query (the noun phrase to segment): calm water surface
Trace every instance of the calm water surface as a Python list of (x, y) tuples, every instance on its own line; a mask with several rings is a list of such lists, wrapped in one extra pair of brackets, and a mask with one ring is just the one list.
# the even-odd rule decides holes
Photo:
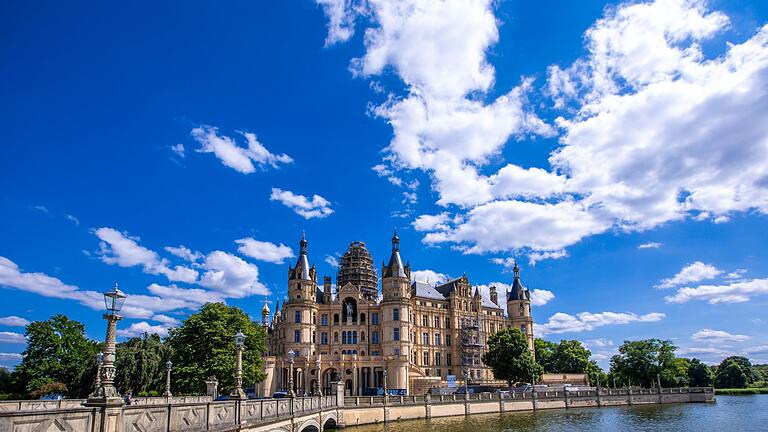
[(517, 431), (702, 431), (710, 432), (721, 431), (735, 432), (740, 431), (768, 431), (768, 395), (752, 395), (748, 396), (717, 396), (717, 402), (709, 404), (686, 404), (599, 408), (589, 408), (510, 413), (502, 415), (489, 415), (395, 422), (385, 425), (369, 425), (344, 429), (348, 432), (478, 432)]

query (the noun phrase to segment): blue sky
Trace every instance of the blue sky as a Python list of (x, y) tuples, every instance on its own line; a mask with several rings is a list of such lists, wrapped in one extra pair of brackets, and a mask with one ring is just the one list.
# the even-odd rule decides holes
[(302, 229), (308, 235), (310, 259), (322, 274), (335, 275), (333, 262), (352, 240), (365, 241), (377, 262), (387, 259), (392, 229), (398, 228), (404, 257), (430, 282), (464, 273), (481, 288), (511, 283), (510, 265), (516, 258), (534, 295), (537, 332), (548, 339), (577, 338), (584, 341), (603, 365), (624, 339), (656, 337), (674, 340), (682, 354), (715, 362), (730, 354), (744, 354), (758, 362), (768, 362), (768, 250), (768, 7), (762, 2), (709, 1), (603, 2), (381, 1), (299, 0), (293, 2), (205, 4), (4, 4), (0, 16), (0, 223), (0, 365), (16, 365), (24, 348), (23, 323), (61, 313), (85, 323), (89, 337), (103, 338), (100, 293), (117, 282), (129, 294), (121, 338), (151, 330), (164, 332), (207, 300), (223, 300), (257, 317), (265, 300), (271, 304), (285, 295), (287, 267), (295, 258)]

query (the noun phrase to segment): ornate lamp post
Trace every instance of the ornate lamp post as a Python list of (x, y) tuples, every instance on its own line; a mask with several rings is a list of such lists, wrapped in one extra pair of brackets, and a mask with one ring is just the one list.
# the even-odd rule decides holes
[(321, 367), (321, 359), (319, 354), (315, 362), (317, 378), (316, 381), (317, 394), (322, 397), (321, 378), (322, 380)]
[(294, 369), (294, 358), (297, 353), (292, 350), (288, 351), (289, 361), (289, 371), (288, 384), (289, 388), (288, 395), (292, 398), (296, 396), (294, 389), (293, 377)]
[(464, 384), (464, 395), (465, 399), (468, 399), (468, 394), (469, 396), (468, 389), (469, 372), (466, 368), (463, 372)]
[(165, 364), (166, 372), (166, 380), (165, 387), (166, 387), (164, 395), (166, 397), (172, 397), (171, 388), (171, 375), (172, 363), (170, 359), (168, 359)]
[(234, 337), (236, 349), (236, 360), (234, 380), (235, 382), (235, 387), (230, 395), (230, 399), (247, 399), (242, 387), (242, 353), (246, 337), (239, 329), (237, 333)]
[(100, 376), (99, 385), (89, 397), (85, 404), (95, 406), (121, 406), (124, 402), (114, 385), (115, 373), (115, 367), (116, 323), (122, 318), (118, 313), (121, 309), (127, 296), (116, 285), (113, 289), (104, 293), (105, 305), (107, 313), (102, 316), (107, 320), (108, 324), (105, 345), (104, 345), (102, 365), (99, 372)]
[(383, 377), (384, 397), (385, 402), (388, 398), (388, 394), (387, 377), (387, 371), (388, 370), (384, 369), (383, 373)]

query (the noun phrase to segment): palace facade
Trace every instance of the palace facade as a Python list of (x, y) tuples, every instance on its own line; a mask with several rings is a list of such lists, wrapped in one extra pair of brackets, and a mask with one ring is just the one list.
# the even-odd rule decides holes
[[(362, 242), (353, 242), (341, 258), (336, 280), (336, 293), (332, 288), (331, 277), (325, 276), (319, 285), (315, 266), (309, 264), (306, 238), (301, 238), (299, 256), (295, 266), (288, 269), (288, 296), (270, 317), (270, 309), (265, 305), (262, 311), (262, 323), (268, 331), (268, 354), (265, 358), (266, 380), (259, 387), (259, 393), (266, 395), (288, 389), (291, 381), (296, 395), (311, 394), (318, 389), (328, 395), (332, 382), (343, 381), (348, 395), (362, 395), (365, 388), (383, 388), (385, 374), (388, 389), (400, 389), (408, 394), (419, 392), (428, 387), (442, 385), (452, 374), (459, 383), (466, 372), (471, 383), (494, 381), (493, 373), (480, 361), (489, 335), (505, 328), (518, 328), (526, 334), (532, 352), (534, 340), (529, 290), (520, 282), (519, 269), (515, 264), (512, 290), (503, 294), (509, 316), (504, 314), (496, 287), (492, 285), (488, 299), (482, 296), (477, 287), (473, 287), (465, 275), (441, 284), (432, 285), (422, 282), (411, 282), (411, 266), (401, 260), (399, 239), (395, 231), (389, 262), (381, 266), (381, 291), (373, 259)], [(293, 380), (288, 379), (293, 360)]]

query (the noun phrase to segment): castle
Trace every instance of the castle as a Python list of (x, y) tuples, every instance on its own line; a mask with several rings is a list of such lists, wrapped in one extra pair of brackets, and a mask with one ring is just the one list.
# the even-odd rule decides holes
[(362, 395), (367, 388), (384, 388), (385, 375), (387, 388), (407, 394), (419, 392), (427, 387), (443, 385), (453, 376), (459, 382), (465, 376), (473, 383), (494, 381), (492, 371), (482, 364), (481, 357), (490, 334), (505, 328), (518, 328), (527, 335), (529, 348), (532, 352), (534, 339), (529, 290), (524, 287), (519, 278), (519, 268), (515, 264), (512, 290), (505, 293), (508, 316), (504, 315), (495, 285), (490, 288), (490, 298), (484, 298), (477, 287), (473, 288), (466, 275), (434, 286), (423, 282), (411, 282), (411, 266), (401, 260), (399, 236), (394, 232), (390, 260), (381, 267), (381, 293), (372, 257), (362, 242), (353, 242), (341, 258), (336, 280), (337, 292), (333, 293), (331, 277), (325, 276), (318, 286), (316, 267), (309, 264), (306, 239), (302, 236), (298, 261), (288, 271), (288, 296), (281, 306), (278, 302), (272, 318), (267, 304), (262, 311), (262, 324), (268, 332), (268, 354), (265, 358), (266, 380), (259, 385), (262, 396), (292, 387), (295, 394), (330, 393), (333, 382), (343, 381), (347, 395)]

